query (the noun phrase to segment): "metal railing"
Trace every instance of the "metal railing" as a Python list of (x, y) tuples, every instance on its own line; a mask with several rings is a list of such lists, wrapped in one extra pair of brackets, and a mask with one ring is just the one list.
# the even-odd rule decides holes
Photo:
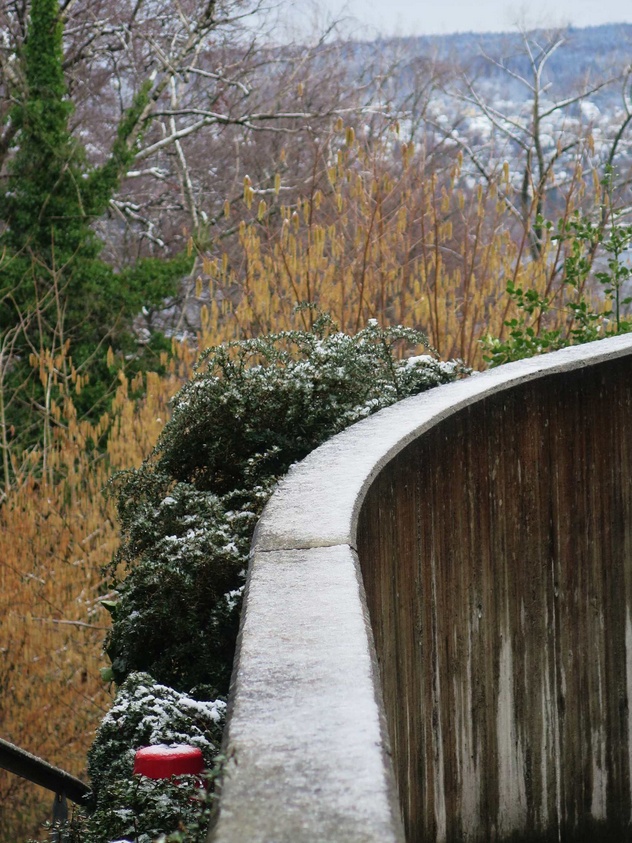
[[(52, 791), (55, 795), (52, 814), (53, 826), (58, 827), (64, 824), (68, 818), (67, 799), (86, 809), (87, 801), (91, 791), (90, 787), (79, 779), (63, 770), (54, 766), (23, 749), (7, 741), (0, 739), (0, 767), (35, 784)], [(58, 832), (53, 832), (53, 840), (62, 841), (64, 836)]]

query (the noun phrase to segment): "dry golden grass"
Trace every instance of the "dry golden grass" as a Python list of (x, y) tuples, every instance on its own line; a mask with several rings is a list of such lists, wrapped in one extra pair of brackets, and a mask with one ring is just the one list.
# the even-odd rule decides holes
[[(279, 199), (258, 199), (246, 179), (240, 227), (240, 254), (206, 257), (205, 268), (211, 284), (211, 308), (204, 327), (209, 334), (226, 340), (292, 327), (308, 327), (314, 315), (308, 311), (294, 312), (297, 305), (307, 301), (332, 315), (343, 330), (355, 332), (372, 317), (384, 324), (403, 324), (423, 330), (442, 358), (458, 357), (477, 369), (483, 365), (480, 339), (486, 335), (503, 336), (506, 321), (516, 315), (506, 294), (507, 283), (548, 292), (554, 298), (547, 327), (563, 327), (566, 317), (559, 271), (563, 263), (562, 247), (545, 236), (536, 256), (530, 246), (533, 221), (524, 224), (508, 206), (514, 199), (507, 167), (500, 183), (466, 190), (461, 185), (461, 160), (456, 159), (442, 175), (427, 172), (413, 148), (402, 144), (395, 167), (390, 148), (374, 145), (370, 153), (347, 134), (347, 142), (339, 143), (337, 152), (324, 156), (308, 193), (285, 207)], [(560, 216), (568, 216), (586, 191), (579, 176), (560, 192)]]
[[(81, 777), (85, 777), (85, 758), (97, 724), (109, 706), (111, 698), (98, 670), (105, 664), (101, 649), (109, 615), (98, 604), (104, 592), (100, 568), (110, 560), (118, 539), (114, 504), (101, 493), (113, 471), (138, 464), (152, 447), (168, 413), (167, 401), (176, 387), (176, 378), (162, 379), (148, 375), (145, 399), (136, 402), (130, 398), (126, 381), (120, 384), (111, 419), (104, 418), (99, 426), (77, 422), (71, 400), (56, 412), (60, 421), (48, 454), (34, 453), (0, 510), (0, 733), (6, 739)], [(38, 825), (50, 816), (53, 795), (6, 773), (0, 773), (0, 840), (22, 840), (38, 831)], [(107, 434), (107, 453), (95, 451), (93, 443), (100, 435)]]

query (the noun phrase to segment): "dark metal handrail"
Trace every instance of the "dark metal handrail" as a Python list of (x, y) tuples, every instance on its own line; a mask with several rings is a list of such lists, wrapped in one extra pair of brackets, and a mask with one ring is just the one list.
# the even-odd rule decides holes
[[(63, 826), (68, 819), (67, 798), (79, 805), (86, 807), (86, 803), (91, 791), (88, 785), (79, 779), (5, 740), (0, 739), (0, 768), (26, 779), (55, 793), (55, 797), (53, 805), (53, 827)], [(63, 831), (53, 831), (52, 840), (61, 843), (68, 839)]]
[(88, 785), (79, 779), (5, 740), (0, 739), (0, 767), (52, 791), (56, 794), (63, 794), (78, 805), (85, 805), (87, 798), (91, 791)]

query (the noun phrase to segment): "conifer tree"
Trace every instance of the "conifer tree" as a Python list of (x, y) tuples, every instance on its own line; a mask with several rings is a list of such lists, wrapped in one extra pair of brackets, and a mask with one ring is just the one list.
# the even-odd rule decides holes
[[(19, 59), (24, 83), (9, 117), (16, 127), (14, 156), (10, 164), (6, 190), (0, 197), (0, 215), (5, 227), (0, 239), (4, 261), (0, 291), (0, 377), (3, 389), (3, 416), (0, 422), (18, 432), (28, 445), (39, 439), (41, 423), (33, 417), (33, 409), (44, 406), (42, 377), (33, 376), (33, 360), (56, 359), (54, 378), (84, 369), (83, 388), (77, 399), (80, 412), (103, 411), (112, 377), (106, 356), (110, 345), (121, 359), (133, 359), (138, 367), (143, 365), (130, 325), (143, 304), (156, 304), (175, 291), (177, 280), (191, 263), (187, 257), (177, 259), (152, 277), (145, 265), (118, 275), (99, 258), (101, 245), (91, 225), (103, 213), (133, 157), (139, 133), (138, 116), (146, 101), (146, 89), (142, 88), (120, 126), (108, 160), (100, 168), (89, 168), (82, 146), (72, 136), (68, 124), (73, 110), (63, 73), (63, 22), (57, 0), (33, 0), (27, 36)], [(153, 337), (154, 346), (165, 347), (164, 337)]]
[(72, 111), (63, 74), (62, 27), (57, 0), (33, 0), (30, 25), (21, 60), (25, 82), (26, 95), (14, 107), (10, 116), (18, 131), (18, 148), (11, 165), (7, 192), (0, 200), (8, 228), (3, 237), (5, 244), (15, 252), (28, 251), (50, 266), (78, 252), (85, 253), (91, 239), (86, 228), (87, 221), (83, 203), (85, 191), (82, 185), (82, 158), (80, 148), (72, 141), (68, 128), (68, 121)]

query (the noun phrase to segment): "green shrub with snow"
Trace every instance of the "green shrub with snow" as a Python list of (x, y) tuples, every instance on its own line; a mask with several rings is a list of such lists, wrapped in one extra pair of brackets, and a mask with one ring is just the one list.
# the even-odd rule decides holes
[[(195, 376), (174, 398), (173, 414), (150, 458), (138, 469), (124, 473), (114, 481), (122, 530), (122, 545), (109, 570), (116, 599), (106, 602), (114, 621), (105, 646), (112, 663), (105, 676), (124, 686), (91, 751), (90, 769), (98, 799), (128, 775), (130, 751), (139, 745), (139, 736), (153, 740), (153, 733), (138, 712), (145, 709), (128, 704), (138, 692), (138, 670), (150, 675), (153, 681), (215, 705), (228, 691), (250, 543), (255, 524), (277, 480), (318, 445), (347, 426), (399, 400), (455, 379), (465, 370), (459, 362), (440, 362), (431, 355), (411, 356), (419, 346), (428, 345), (424, 334), (402, 327), (383, 329), (373, 320), (353, 337), (339, 332), (327, 316), (319, 316), (312, 331), (291, 331), (211, 348), (200, 358)], [(193, 741), (183, 721), (178, 741)], [(95, 843), (112, 839), (93, 837)], [(128, 761), (117, 761), (117, 752)]]
[(203, 802), (195, 798), (199, 791), (191, 776), (180, 776), (178, 782), (156, 781), (133, 775), (135, 750), (144, 746), (184, 744), (198, 747), (202, 752), (208, 769), (212, 769), (219, 750), (225, 713), (225, 703), (221, 701), (198, 701), (169, 687), (156, 683), (148, 674), (132, 673), (118, 691), (113, 706), (102, 721), (88, 759), (88, 767), (93, 787), (94, 811), (82, 839), (87, 843), (104, 843), (113, 839), (149, 843), (162, 833), (168, 834), (199, 823), (199, 816), (203, 811)]
[(113, 679), (120, 684), (131, 671), (146, 671), (160, 682), (205, 699), (227, 693), (250, 542), (255, 523), (278, 478), (322, 442), (354, 422), (401, 399), (454, 379), (463, 369), (457, 362), (443, 363), (428, 355), (398, 359), (398, 354), (428, 342), (423, 334), (403, 327), (382, 329), (374, 321), (354, 336), (338, 333), (326, 317), (320, 317), (312, 332), (286, 332), (211, 348), (201, 357), (195, 377), (174, 398), (173, 413), (152, 456), (138, 469), (124, 474), (116, 481), (124, 540), (111, 571), (125, 571), (125, 578), (113, 577), (119, 600), (111, 608), (114, 623), (107, 644)]

